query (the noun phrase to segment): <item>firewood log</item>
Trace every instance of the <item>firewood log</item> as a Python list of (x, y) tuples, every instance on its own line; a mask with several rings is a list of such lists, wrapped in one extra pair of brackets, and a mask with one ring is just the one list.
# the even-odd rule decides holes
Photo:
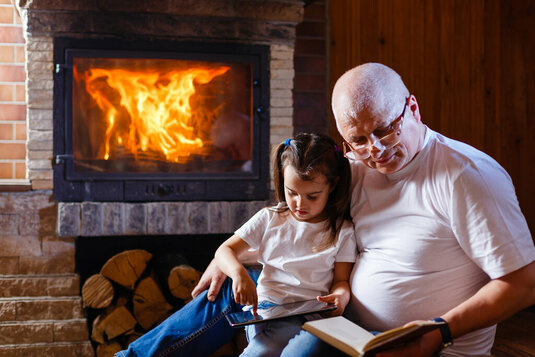
[(109, 341), (102, 344), (99, 344), (96, 349), (96, 356), (99, 357), (113, 357), (115, 353), (116, 353), (122, 350), (122, 346), (118, 341), (112, 340), (114, 341)]
[(168, 278), (168, 284), (171, 294), (176, 297), (185, 300), (190, 300), (192, 291), (199, 281), (200, 277), (200, 273), (195, 269), (188, 265), (182, 265), (174, 267), (171, 271)]
[(123, 347), (124, 349), (128, 348), (129, 345), (143, 335), (143, 333), (135, 331), (131, 332), (130, 332), (125, 335), (125, 344), (124, 342)]
[(133, 298), (133, 312), (137, 321), (142, 328), (146, 330), (150, 329), (153, 325), (167, 317), (168, 312), (173, 308), (167, 301), (153, 276), (148, 276), (139, 281), (134, 291)]
[(83, 303), (84, 307), (89, 307), (97, 309), (104, 308), (108, 306), (112, 301), (114, 297), (114, 289), (111, 283), (107, 278), (100, 274), (94, 274), (85, 281), (82, 290), (82, 295)]
[(100, 314), (94, 319), (92, 324), (91, 339), (96, 342), (100, 344), (102, 344), (106, 342), (104, 334), (104, 332), (102, 324), (103, 316), (105, 315)]
[(136, 320), (131, 313), (125, 306), (115, 308), (112, 312), (105, 316), (102, 320), (98, 325), (98, 328), (102, 329), (103, 332), (107, 338), (107, 340), (111, 340), (117, 337), (130, 331), (134, 330), (136, 324)]
[(107, 261), (101, 269), (100, 274), (113, 281), (133, 291), (136, 282), (144, 271), (148, 263), (152, 257), (152, 254), (144, 250), (126, 250), (114, 256)]

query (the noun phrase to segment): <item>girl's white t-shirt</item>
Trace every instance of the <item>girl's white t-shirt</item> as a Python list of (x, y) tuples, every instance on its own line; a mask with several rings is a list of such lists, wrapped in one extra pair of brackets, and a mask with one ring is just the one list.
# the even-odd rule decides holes
[(356, 242), (354, 236), (353, 224), (349, 221), (344, 222), (335, 244), (319, 252), (313, 250), (329, 232), (325, 230), (326, 222), (312, 223), (297, 221), (288, 210), (279, 213), (264, 207), (234, 233), (241, 238), (252, 248), (258, 251), (258, 261), (263, 265), (263, 269), (258, 280), (257, 290), (259, 301), (266, 300), (279, 304), (305, 300), (314, 299), (318, 296), (328, 294), (332, 282), (335, 262), (354, 262), (356, 258)]

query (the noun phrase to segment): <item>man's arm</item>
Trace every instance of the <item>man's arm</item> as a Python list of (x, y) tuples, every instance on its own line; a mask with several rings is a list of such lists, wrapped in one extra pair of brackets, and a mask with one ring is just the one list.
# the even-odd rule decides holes
[[(207, 297), (209, 301), (214, 302), (227, 276), (217, 267), (214, 260), (212, 260), (202, 275), (198, 283), (192, 292), (193, 299), (206, 289), (208, 289)], [(256, 251), (248, 251), (239, 255), (239, 259), (244, 265), (257, 264), (257, 260), (258, 256)]]
[[(535, 304), (535, 261), (526, 266), (502, 277), (491, 281), (481, 288), (477, 293), (467, 300), (441, 316), (449, 325), (453, 339), (468, 333), (500, 322), (521, 310)], [(440, 333), (436, 330), (425, 335), (402, 348), (377, 354), (377, 357), (384, 357), (395, 356), (399, 357), (408, 356), (431, 356), (434, 351), (440, 349), (441, 338)]]

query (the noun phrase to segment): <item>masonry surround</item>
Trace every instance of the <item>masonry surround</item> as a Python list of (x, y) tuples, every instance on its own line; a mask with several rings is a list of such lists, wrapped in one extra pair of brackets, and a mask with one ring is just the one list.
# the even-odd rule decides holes
[[(119, 0), (110, 2), (101, 1), (73, 2), (65, 0), (49, 1), (20, 1), (16, 4), (22, 18), (26, 48), (28, 141), (27, 146), (28, 177), (34, 189), (52, 195), (53, 181), (53, 102), (54, 80), (53, 46), (55, 37), (133, 39), (131, 38), (243, 43), (269, 45), (270, 97), (270, 145), (275, 145), (292, 135), (293, 100), (292, 95), (294, 71), (293, 62), (295, 27), (303, 18), (303, 2), (290, 0), (248, 1), (201, 0), (197, 1), (178, 0), (153, 2), (141, 0), (132, 2)], [(266, 205), (266, 201), (194, 201), (190, 202), (149, 202), (137, 203), (115, 202), (57, 202), (56, 233), (60, 237), (126, 235), (187, 234), (225, 233), (232, 232), (260, 208)]]

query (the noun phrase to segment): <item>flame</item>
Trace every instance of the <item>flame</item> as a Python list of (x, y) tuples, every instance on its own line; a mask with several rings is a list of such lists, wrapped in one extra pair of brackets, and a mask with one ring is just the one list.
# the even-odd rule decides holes
[[(167, 161), (182, 162), (192, 154), (202, 154), (205, 143), (196, 133), (195, 123), (192, 123), (192, 109), (190, 105), (190, 97), (196, 93), (195, 83), (206, 84), (216, 77), (224, 74), (231, 68), (226, 66), (215, 68), (192, 68), (161, 73), (149, 70), (138, 70), (93, 68), (84, 72), (85, 89), (92, 97), (107, 119), (106, 138), (103, 157), (107, 161), (110, 157), (110, 147), (117, 145), (123, 146), (137, 158), (139, 153), (148, 151), (162, 154)], [(128, 114), (125, 124), (125, 109)], [(80, 75), (75, 71), (75, 78)]]

